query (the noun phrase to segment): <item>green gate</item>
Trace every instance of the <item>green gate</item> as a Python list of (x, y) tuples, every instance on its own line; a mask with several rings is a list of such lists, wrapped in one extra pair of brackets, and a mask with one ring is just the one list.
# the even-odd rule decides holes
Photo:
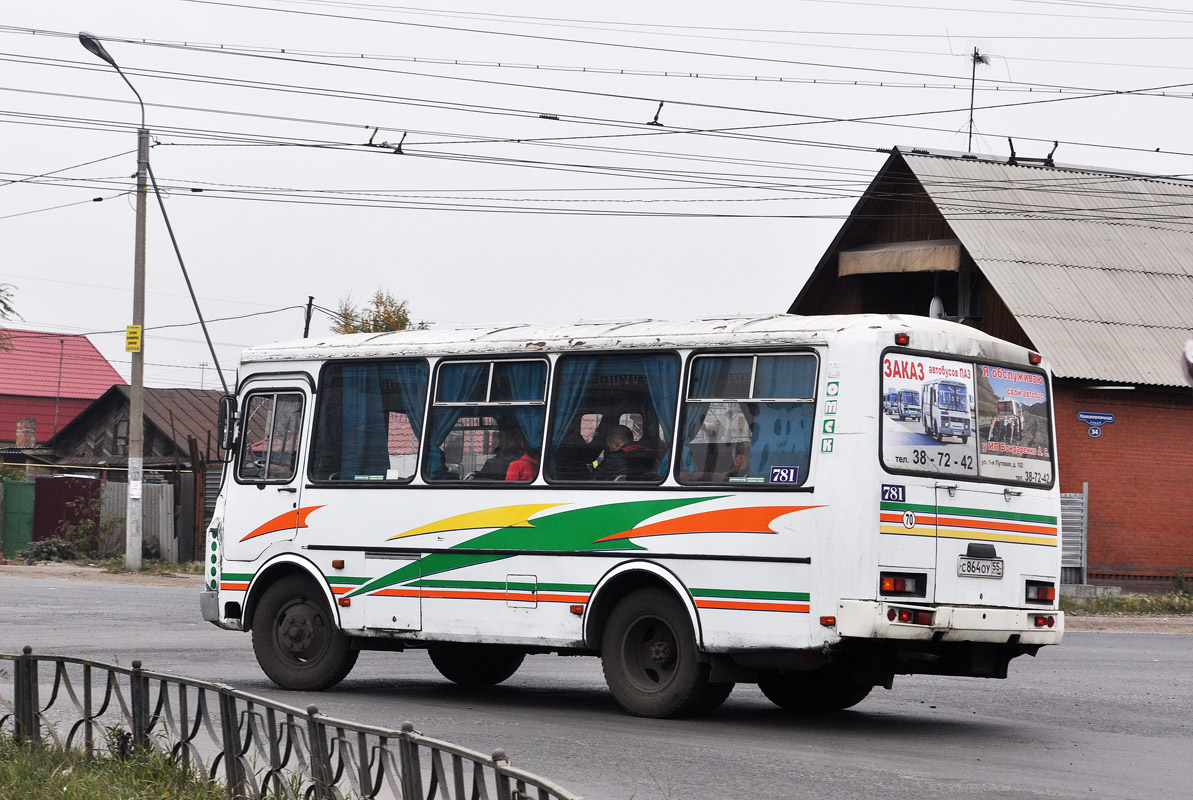
[(34, 482), (14, 481), (4, 481), (2, 530), (3, 534), (0, 549), (7, 557), (11, 557), (27, 547), (32, 540), (35, 487)]

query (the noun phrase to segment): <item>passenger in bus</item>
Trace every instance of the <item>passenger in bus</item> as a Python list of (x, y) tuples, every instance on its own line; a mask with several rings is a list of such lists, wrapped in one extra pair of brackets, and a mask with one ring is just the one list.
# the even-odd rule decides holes
[(524, 436), (517, 427), (500, 428), (497, 437), (498, 442), (493, 454), (485, 463), (475, 476), (475, 480), (507, 480), (510, 467), (527, 453), (529, 446)]
[(740, 441), (734, 446), (731, 466), (724, 472), (714, 472), (711, 479), (715, 482), (728, 482), (736, 478), (744, 478), (749, 476), (750, 462), (750, 441)]
[(504, 480), (509, 481), (526, 482), (533, 481), (537, 474), (539, 459), (535, 452), (528, 446), (523, 454), (509, 465)]
[(605, 455), (594, 471), (594, 479), (602, 481), (625, 480), (640, 480), (648, 478), (655, 468), (655, 456), (653, 450), (640, 442), (634, 441), (632, 430), (623, 425), (612, 426), (606, 437)]

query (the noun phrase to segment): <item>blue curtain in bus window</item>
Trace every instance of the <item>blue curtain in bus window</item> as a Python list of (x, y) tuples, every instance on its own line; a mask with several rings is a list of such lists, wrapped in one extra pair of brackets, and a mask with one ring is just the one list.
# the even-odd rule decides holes
[[(439, 371), (436, 390), (436, 403), (458, 403), (477, 402), (478, 395), (483, 400), (485, 389), (484, 383), (488, 375), (488, 363), (449, 363), (442, 366)], [(448, 477), (442, 446), (447, 437), (467, 407), (461, 406), (437, 406), (433, 407), (430, 423), (429, 465), (428, 470), (431, 479), (442, 479)]]
[(750, 475), (767, 477), (772, 466), (799, 466), (799, 483), (806, 481), (810, 455), (814, 403), (759, 403), (751, 405), (758, 409), (754, 422), (750, 458)]
[(428, 369), (425, 361), (402, 361), (383, 365), (383, 378), (397, 381), (403, 405), (416, 438), (421, 440), (428, 379)]
[(759, 356), (757, 365), (754, 398), (765, 398), (811, 399), (814, 395), (814, 390), (816, 371), (816, 359), (808, 356)]
[(573, 431), (578, 432), (578, 420), (591, 379), (596, 371), (599, 360), (595, 357), (568, 357), (560, 360), (556, 372), (556, 381), (553, 430), (551, 445), (552, 451), (556, 451)]
[[(670, 439), (673, 433), (676, 419), (676, 409), (678, 396), (679, 360), (674, 354), (658, 354), (633, 358), (618, 374), (633, 374), (636, 370), (645, 377), (652, 406), (666, 439)], [(659, 476), (665, 476), (669, 469), (671, 448), (667, 446), (668, 441), (658, 442), (659, 447), (660, 463), (658, 470)]]
[[(503, 397), (495, 395), (490, 399), (496, 402), (510, 400), (523, 402), (544, 400), (547, 371), (547, 365), (543, 362), (495, 362), (494, 367), (494, 386), (508, 386), (509, 397)], [(525, 406), (512, 406), (513, 412), (522, 433), (533, 448), (540, 450), (542, 446), (545, 409), (543, 405)]]
[(384, 476), (388, 468), (387, 435), (386, 417), (382, 401), (378, 372), (375, 365), (346, 365), (343, 369), (343, 432), (339, 478), (345, 480), (353, 480), (360, 476)]

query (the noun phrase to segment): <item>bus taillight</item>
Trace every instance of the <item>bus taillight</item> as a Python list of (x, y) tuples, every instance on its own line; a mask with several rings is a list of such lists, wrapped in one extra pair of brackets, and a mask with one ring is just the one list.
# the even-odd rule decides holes
[(927, 574), (923, 573), (907, 573), (881, 572), (880, 577), (880, 587), (882, 595), (899, 595), (913, 597), (926, 597)]
[(1034, 617), (1034, 625), (1038, 628), (1046, 627), (1050, 628), (1055, 626), (1056, 620), (1054, 616), (1050, 615), (1039, 615)]
[(1056, 593), (1055, 584), (1048, 582), (1028, 580), (1026, 583), (1025, 596), (1026, 603), (1051, 603), (1055, 601), (1056, 597)]
[(933, 612), (928, 610), (890, 607), (887, 613), (888, 620), (892, 622), (897, 622), (905, 624), (923, 625), (928, 626), (933, 625)]

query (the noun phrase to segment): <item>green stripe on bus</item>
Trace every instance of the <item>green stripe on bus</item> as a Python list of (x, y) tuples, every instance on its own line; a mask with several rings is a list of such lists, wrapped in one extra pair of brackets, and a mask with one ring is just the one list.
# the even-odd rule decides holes
[(371, 579), (367, 577), (333, 576), (325, 576), (325, 578), (329, 584), (339, 584), (358, 585), (366, 582)]
[(221, 575), (221, 580), (236, 581), (251, 581), (254, 576), (254, 573), (233, 573), (223, 572)]
[(700, 597), (743, 598), (800, 601), (808, 601), (811, 593), (803, 592), (758, 591), (699, 588), (690, 588), (689, 591), (693, 596)]

